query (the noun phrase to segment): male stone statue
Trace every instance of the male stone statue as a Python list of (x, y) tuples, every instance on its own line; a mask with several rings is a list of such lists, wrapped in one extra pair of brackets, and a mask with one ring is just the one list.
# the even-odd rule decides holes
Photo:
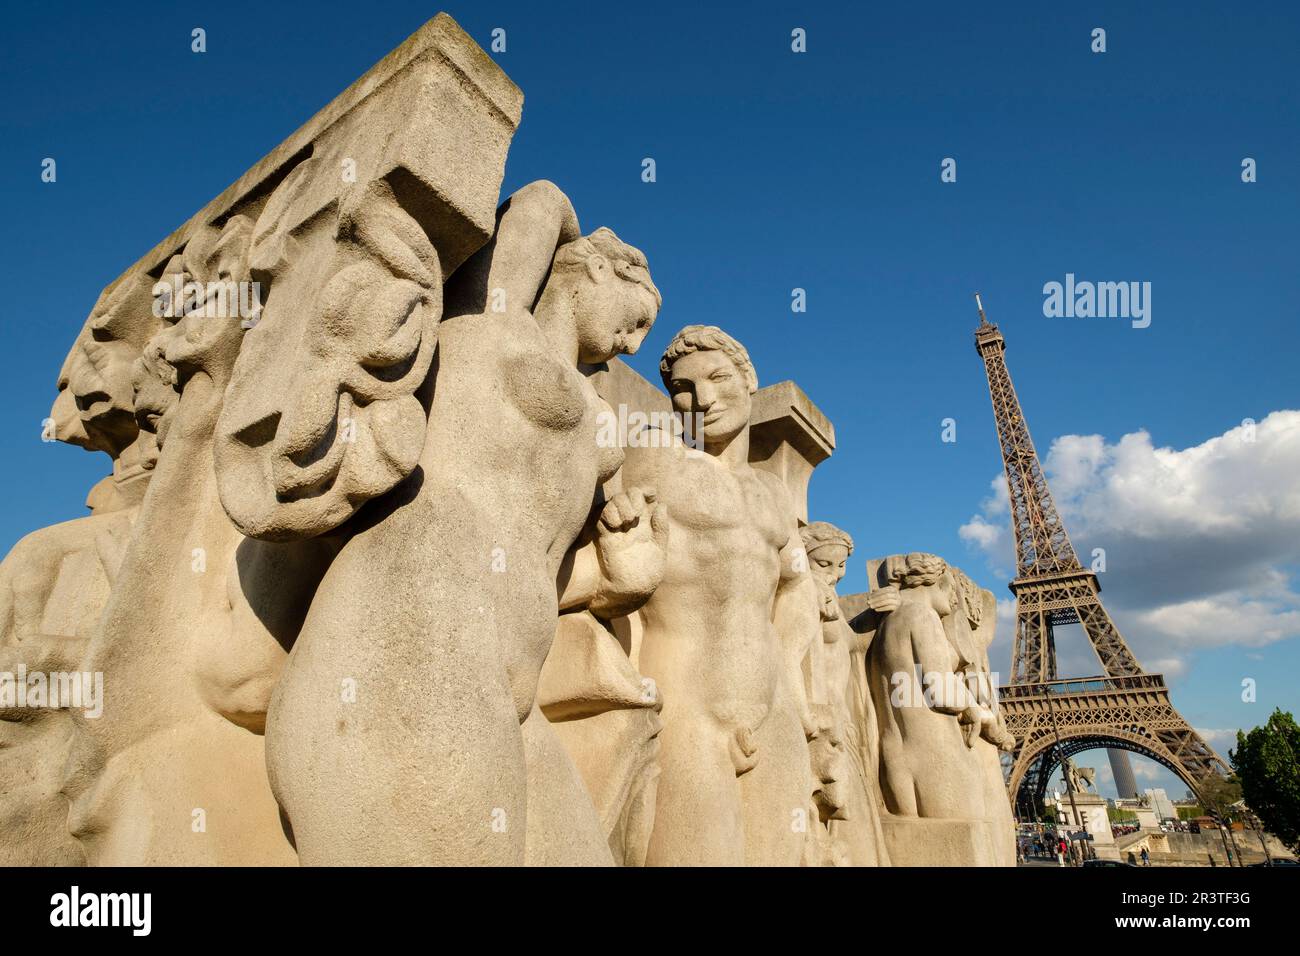
[[(50, 413), (51, 438), (111, 456), (113, 473), (95, 485), (85, 502), (93, 513), (26, 534), (0, 563), (0, 672), (15, 673), (23, 666), (29, 673), (79, 670), (86, 646), (100, 619), (157, 458), (153, 437), (138, 429), (139, 403), (133, 408), (132, 376), (144, 343), (159, 323), (151, 314), (146, 284), (127, 280), (103, 293), (71, 348), (58, 377), (58, 396)], [(83, 861), (85, 853), (68, 832), (68, 800), (62, 790), (62, 775), (73, 736), (68, 709), (0, 708), (0, 833), (22, 832), (23, 838), (0, 841), (0, 864), (60, 864)]]
[[(134, 374), (135, 410), (143, 431), (154, 435), (162, 453), (137, 518), (104, 616), (87, 652), (86, 669), (104, 673), (112, 694), (101, 720), (74, 718), (78, 738), (63, 790), (73, 799), (69, 821), (93, 865), (181, 864), (260, 865), (294, 862), (266, 776), (261, 732), (270, 695), (311, 594), (333, 549), (316, 542), (286, 545), (245, 540), (227, 520), (218, 497), (212, 450), (214, 429), (245, 330), (239, 317), (191, 309), (167, 322), (146, 347)], [(196, 233), (165, 270), (201, 283), (243, 279), (253, 221), (242, 215)]]
[(638, 667), (657, 684), (664, 697), (661, 767), (656, 817), (647, 858), (648, 865), (797, 865), (814, 822), (806, 819), (812, 786), (807, 738), (815, 729), (803, 692), (797, 645), (819, 635), (815, 590), (804, 561), (794, 505), (780, 480), (748, 465), (750, 398), (757, 388), (756, 372), (743, 345), (717, 327), (689, 326), (677, 334), (664, 352), (660, 370), (674, 408), (699, 449), (672, 442), (628, 450), (624, 483), (655, 488), (670, 517), (669, 553), (663, 581), (641, 611), (645, 628)]

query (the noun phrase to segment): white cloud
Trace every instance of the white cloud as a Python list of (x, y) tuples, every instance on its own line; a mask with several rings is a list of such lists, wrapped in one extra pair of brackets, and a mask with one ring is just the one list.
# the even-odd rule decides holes
[[(1275, 411), (1257, 424), (1244, 424), (1187, 449), (1156, 448), (1146, 430), (1131, 433), (1110, 444), (1100, 435), (1067, 435), (1054, 440), (1044, 461), (1049, 483), (1074, 545), (1085, 566), (1091, 563), (1094, 549), (1104, 549), (1106, 569), (1100, 576), (1106, 606), (1145, 667), (1175, 676), (1186, 669), (1188, 655), (1199, 649), (1228, 645), (1256, 648), (1300, 636), (1300, 594), (1292, 587), (1291, 570), (1300, 565), (1300, 411)], [(1014, 544), (1007, 516), (1005, 481), (997, 475), (993, 493), (958, 533), (985, 556), (991, 570), (1008, 577), (1014, 568)]]
[(1197, 733), (1226, 760), (1228, 756), (1228, 751), (1236, 747), (1238, 729), (1214, 729), (1196, 728)]
[(1152, 760), (1131, 760), (1131, 764), (1136, 780), (1153, 783), (1163, 781), (1169, 772), (1161, 765)]
[(1000, 526), (988, 522), (980, 515), (974, 515), (970, 522), (960, 527), (959, 535), (963, 540), (968, 541), (987, 549), (999, 541), (1002, 530)]

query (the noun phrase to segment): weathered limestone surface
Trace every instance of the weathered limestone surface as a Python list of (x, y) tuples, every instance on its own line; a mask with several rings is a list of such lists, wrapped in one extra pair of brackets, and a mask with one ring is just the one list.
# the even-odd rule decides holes
[[(762, 388), (742, 343), (713, 325), (684, 327), (659, 361), (664, 391), (622, 364), (650, 334), (662, 303), (645, 254), (604, 226), (585, 233), (566, 194), (544, 179), (500, 197), (506, 153), (521, 116), (522, 93), (447, 15), (435, 17), (106, 288), (75, 339), (57, 379), (48, 437), (108, 455), (112, 473), (88, 492), (89, 515), (31, 532), (0, 562), (0, 863), (80, 865), (502, 864), (507, 865), (1011, 865), (1015, 853), (996, 751), (1009, 744), (988, 676), (995, 602), (933, 555), (897, 556), (871, 568), (871, 591), (838, 598), (854, 542), (829, 522), (808, 523), (811, 474), (835, 449), (834, 427), (793, 381)], [(895, 707), (890, 690), (919, 663), (958, 681), (940, 700)], [(54, 690), (85, 677), (80, 698)]]
[[(992, 593), (976, 587), (967, 576), (932, 554), (912, 553), (869, 562), (870, 580), (879, 586), (900, 588), (899, 605), (877, 625), (867, 666), (880, 732), (880, 777), (887, 816), (883, 822), (893, 865), (1014, 865), (1014, 830), (996, 751), (1015, 746), (1000, 717), (989, 672), (987, 650), (992, 638), (997, 603)], [(893, 847), (918, 847), (915, 853), (894, 858)]]
[[(827, 800), (827, 827), (831, 861), (847, 865), (876, 866), (889, 865), (880, 819), (882, 807), (878, 781), (877, 720), (866, 677), (866, 654), (870, 643), (848, 625), (834, 588), (845, 574), (854, 543), (847, 533), (827, 522), (816, 522), (801, 529), (811, 573), (818, 583), (821, 599), (822, 640), (821, 657), (832, 729), (844, 762), (838, 768), (836, 799)], [(878, 609), (897, 607), (897, 591), (891, 588), (875, 592)]]
[[(21, 540), (0, 565), (0, 672), (15, 675), (24, 670), (43, 675), (78, 671), (87, 643), (97, 627), (157, 459), (154, 437), (139, 427), (139, 419), (159, 414), (175, 400), (175, 392), (144, 389), (138, 396), (134, 386), (142, 377), (141, 349), (156, 326), (145, 300), (126, 294), (131, 287), (120, 284), (103, 293), (70, 350), (57, 379), (58, 394), (48, 422), (53, 439), (110, 455), (113, 473), (93, 487), (86, 501), (93, 514), (35, 531)], [(69, 803), (64, 788), (64, 771), (74, 739), (71, 713), (67, 706), (23, 707), (0, 698), (0, 828), (17, 838), (0, 841), (0, 862), (19, 864), (84, 863), (86, 850), (69, 833)]]
[(810, 828), (807, 817), (812, 789), (807, 740), (816, 730), (799, 669), (802, 653), (820, 633), (813, 579), (795, 563), (801, 553), (795, 502), (779, 479), (749, 465), (751, 397), (757, 389), (757, 376), (744, 347), (718, 328), (693, 325), (676, 334), (659, 366), (675, 411), (692, 419), (697, 448), (678, 442), (628, 449), (623, 481), (656, 489), (669, 523), (669, 552), (663, 580), (640, 612), (644, 629), (638, 664), (664, 697), (657, 810), (647, 860), (652, 865), (711, 864), (795, 865), (804, 859)]

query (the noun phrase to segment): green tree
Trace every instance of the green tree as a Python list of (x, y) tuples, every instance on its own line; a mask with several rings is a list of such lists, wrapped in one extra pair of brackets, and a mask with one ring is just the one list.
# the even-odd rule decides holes
[(1243, 786), (1238, 773), (1225, 778), (1217, 776), (1207, 778), (1200, 783), (1200, 799), (1206, 811), (1216, 810), (1229, 819), (1234, 819), (1236, 815), (1231, 806), (1243, 799)]
[(1236, 749), (1228, 754), (1240, 781), (1244, 800), (1269, 832), (1275, 835), (1294, 852), (1300, 852), (1300, 729), (1291, 713), (1276, 709), (1264, 726), (1254, 728), (1248, 735), (1238, 731)]

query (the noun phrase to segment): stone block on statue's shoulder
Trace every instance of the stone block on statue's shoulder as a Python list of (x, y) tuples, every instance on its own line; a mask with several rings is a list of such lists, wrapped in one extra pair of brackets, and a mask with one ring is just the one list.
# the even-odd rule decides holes
[(833, 453), (835, 446), (834, 428), (830, 421), (793, 381), (784, 381), (758, 390), (754, 395), (750, 420), (750, 464), (779, 477), (793, 497), (801, 523), (808, 520), (807, 491), (812, 471)]

